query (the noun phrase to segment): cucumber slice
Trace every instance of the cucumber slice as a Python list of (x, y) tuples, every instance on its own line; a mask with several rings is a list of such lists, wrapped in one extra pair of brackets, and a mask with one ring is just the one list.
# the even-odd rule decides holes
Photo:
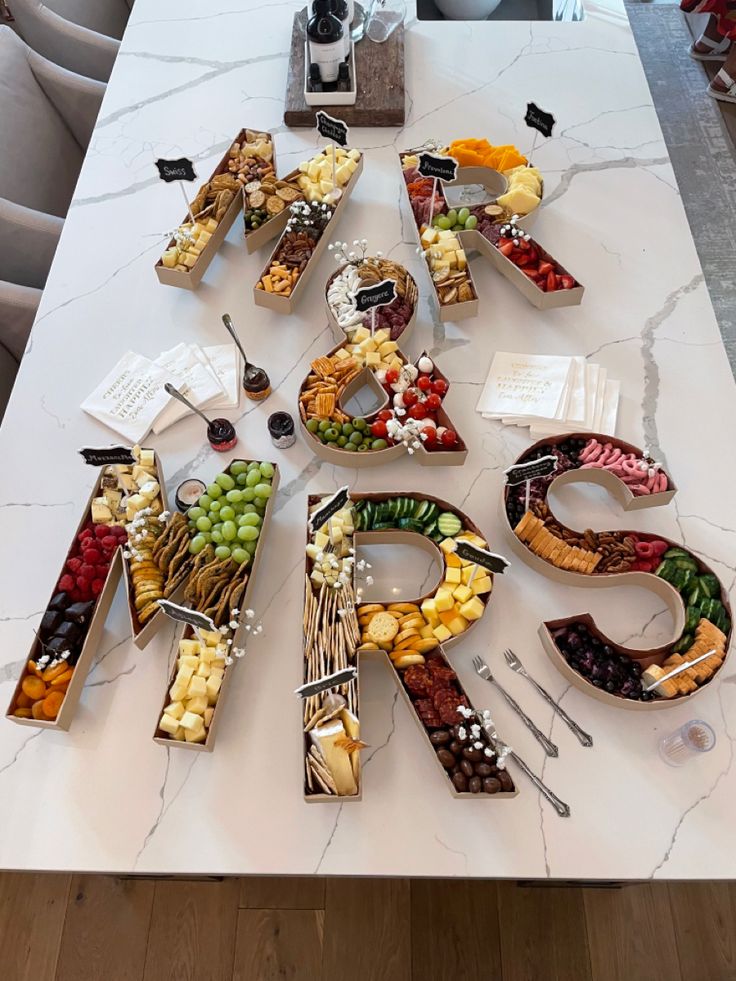
[(716, 597), (720, 595), (720, 583), (715, 575), (710, 573), (699, 576), (698, 581), (699, 588), (705, 596), (712, 597)]
[(684, 628), (685, 633), (694, 633), (700, 618), (700, 609), (696, 606), (688, 606), (686, 622)]
[(688, 570), (698, 573), (698, 566), (695, 560), (690, 557), (686, 558), (679, 557), (672, 560), (677, 568)]
[(386, 521), (380, 521), (374, 522), (371, 530), (388, 530), (393, 529), (396, 527), (394, 522), (390, 520)]
[(691, 647), (693, 642), (693, 634), (684, 633), (681, 637), (673, 646), (673, 653), (683, 653)]
[(462, 523), (456, 515), (450, 512), (444, 512), (437, 518), (437, 526), (440, 533), (445, 537), (453, 537), (460, 533), (462, 529)]
[(415, 519), (422, 521), (427, 520), (430, 508), (432, 503), (426, 500), (423, 500), (415, 504), (413, 515)]
[(669, 577), (669, 581), (676, 588), (681, 591), (686, 587), (693, 576), (693, 572), (690, 570), (686, 570), (676, 567), (672, 571)]
[(668, 581), (671, 581), (671, 577), (674, 571), (674, 567), (670, 560), (665, 559), (660, 564), (655, 571), (656, 575)]
[(689, 592), (686, 599), (686, 605), (689, 607), (699, 607), (703, 599), (707, 598), (702, 592), (698, 583)]
[(433, 502), (428, 502), (429, 506), (428, 510), (422, 519), (425, 524), (435, 523), (440, 511), (438, 506)]
[(685, 550), (678, 547), (674, 547), (669, 549), (665, 552), (663, 557), (664, 559), (687, 558), (691, 558), (691, 554)]
[(436, 521), (433, 521), (423, 526), (423, 534), (428, 537), (432, 538), (436, 534), (438, 533), (437, 525)]

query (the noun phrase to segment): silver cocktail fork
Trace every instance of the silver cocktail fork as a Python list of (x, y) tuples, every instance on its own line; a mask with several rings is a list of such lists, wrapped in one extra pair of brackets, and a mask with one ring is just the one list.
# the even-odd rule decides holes
[(548, 756), (555, 757), (559, 755), (558, 747), (548, 739), (526, 714), (516, 702), (495, 679), (488, 666), (481, 658), (476, 656), (473, 660), (473, 665), (478, 675), (482, 678), (495, 686), (510, 706), (514, 710), (544, 749)]
[(511, 649), (504, 650), (504, 656), (509, 667), (514, 671), (527, 679), (576, 736), (582, 745), (588, 747), (593, 746), (593, 740), (555, 701), (550, 694), (529, 675), (517, 655)]

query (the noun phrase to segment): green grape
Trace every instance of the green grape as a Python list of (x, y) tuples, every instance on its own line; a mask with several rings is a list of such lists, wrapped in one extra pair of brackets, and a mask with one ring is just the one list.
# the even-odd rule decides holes
[(224, 544), (220, 544), (215, 550), (215, 554), (216, 558), (221, 559), (229, 558), (231, 555), (231, 551), (230, 547)]
[(246, 483), (248, 487), (253, 487), (261, 481), (261, 477), (260, 470), (251, 470), (248, 474)]
[(211, 537), (213, 542), (220, 545), (223, 541), (222, 531), (218, 528), (213, 528), (211, 532)]
[(445, 215), (441, 215), (436, 217), (436, 222), (435, 222), (437, 227), (441, 229), (446, 230), (450, 228), (452, 223), (450, 221)]
[(267, 500), (263, 498), (256, 498), (254, 504), (257, 511), (264, 512), (267, 505)]
[(203, 531), (202, 536), (207, 544), (211, 543), (212, 538), (211, 537), (211, 532), (204, 532)]
[(259, 470), (260, 465), (259, 462), (255, 461), (251, 461), (248, 465), (248, 471), (257, 470)]
[(243, 526), (238, 529), (237, 536), (242, 542), (253, 541), (258, 539), (260, 532), (258, 528), (251, 525), (247, 526)]
[(205, 514), (205, 510), (201, 507), (197, 506), (194, 506), (188, 509), (187, 516), (188, 518), (196, 522), (196, 520), (203, 516)]
[(457, 222), (465, 226), (470, 213), (469, 209), (467, 207), (463, 207), (458, 211), (457, 216)]
[(211, 517), (214, 513), (216, 516), (221, 509), (222, 505), (219, 500), (216, 500), (211, 503), (210, 508), (210, 515)]
[(244, 513), (245, 515), (254, 513), (256, 511), (256, 507), (254, 503), (249, 503), (244, 506)]
[(243, 489), (243, 500), (246, 504), (252, 502), (255, 496), (255, 492), (253, 488), (249, 486)]
[(247, 471), (247, 464), (242, 461), (236, 461), (230, 466), (229, 470), (230, 474), (237, 477)]
[(476, 228), (478, 223), (477, 215), (470, 215), (466, 220), (465, 225), (465, 230), (472, 230)]
[(235, 513), (233, 508), (229, 505), (225, 505), (220, 509), (219, 516), (222, 521), (231, 521), (235, 517)]
[(449, 210), (446, 214), (446, 219), (449, 223), (448, 227), (455, 225), (458, 221), (458, 214), (457, 210), (453, 208)]
[(260, 472), (264, 478), (272, 479), (274, 472), (274, 468), (273, 464), (267, 461), (262, 461), (259, 466)]
[(243, 547), (250, 556), (254, 555), (257, 548), (258, 542), (256, 541), (249, 541), (244, 543)]
[(318, 429), (319, 424), (319, 420), (315, 418), (312, 418), (307, 421), (306, 426), (309, 432), (316, 433)]
[(211, 531), (212, 523), (209, 517), (203, 515), (198, 517), (196, 521), (196, 525), (197, 529), (201, 532), (206, 532)]
[(262, 524), (262, 518), (256, 513), (250, 513), (242, 516), (242, 522), (244, 525), (258, 527)]
[(190, 553), (195, 555), (202, 551), (207, 543), (203, 535), (196, 535), (191, 541), (189, 547)]
[(248, 561), (249, 557), (248, 553), (242, 548), (233, 548), (231, 552), (231, 556), (234, 561), (240, 565)]
[(216, 476), (215, 481), (224, 491), (232, 490), (236, 484), (234, 480), (228, 473), (221, 473)]
[(221, 529), (223, 537), (226, 542), (235, 539), (237, 532), (236, 524), (230, 520), (224, 522)]
[(265, 483), (261, 483), (255, 486), (255, 490), (256, 498), (264, 499), (266, 500), (270, 498), (272, 494), (272, 485)]
[(191, 533), (196, 532), (196, 526), (195, 522), (191, 521), (189, 522), (188, 523), (188, 528), (190, 532)]
[(236, 479), (237, 484), (241, 487), (245, 486), (247, 477), (246, 473), (239, 473)]
[(226, 496), (227, 501), (232, 504), (236, 504), (242, 502), (242, 491), (236, 488), (231, 490), (227, 491)]
[(223, 493), (223, 489), (217, 483), (213, 483), (208, 485), (206, 491), (207, 495), (214, 499), (219, 499)]
[(198, 501), (198, 506), (202, 508), (206, 511), (208, 510), (211, 503), (211, 498), (206, 494), (202, 494)]

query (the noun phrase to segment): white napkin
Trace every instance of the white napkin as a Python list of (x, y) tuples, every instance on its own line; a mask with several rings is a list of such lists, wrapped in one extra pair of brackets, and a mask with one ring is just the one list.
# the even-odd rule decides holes
[(132, 445), (143, 441), (159, 415), (173, 400), (164, 389), (165, 382), (177, 383), (177, 379), (172, 374), (145, 357), (129, 350), (81, 405), (83, 410), (125, 438), (126, 442)]
[[(203, 408), (225, 394), (218, 380), (202, 363), (196, 353), (198, 346), (181, 343), (168, 351), (161, 353), (154, 363), (176, 376), (178, 389), (198, 408)], [(184, 417), (192, 414), (191, 410), (177, 400), (173, 400), (153, 422), (153, 432), (159, 434)]]
[(204, 347), (202, 350), (226, 394), (223, 399), (209, 406), (211, 408), (223, 408), (236, 407), (240, 404), (241, 360), (240, 353), (234, 344), (224, 344)]
[(506, 421), (535, 418), (544, 419), (555, 419), (564, 408), (565, 393), (572, 367), (572, 359), (568, 357), (548, 356), (497, 352), (492, 362), (487, 381), (476, 408), (487, 418), (500, 418)]

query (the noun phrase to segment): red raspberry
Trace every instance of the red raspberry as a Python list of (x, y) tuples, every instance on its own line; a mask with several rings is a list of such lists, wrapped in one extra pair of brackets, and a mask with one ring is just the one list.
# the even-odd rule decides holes
[(104, 587), (104, 580), (99, 578), (93, 580), (91, 584), (91, 590), (93, 595), (95, 596), (99, 595)]
[(107, 576), (109, 569), (109, 565), (104, 563), (100, 563), (95, 566), (94, 578), (100, 578), (104, 580)]
[(65, 592), (69, 592), (74, 589), (75, 585), (74, 579), (70, 574), (62, 575), (58, 583), (58, 590)]
[(82, 600), (83, 596), (82, 592), (78, 589), (74, 588), (69, 594), (71, 598), (74, 602), (78, 602)]
[(110, 534), (101, 539), (101, 543), (103, 548), (108, 551), (114, 550), (117, 546), (118, 542), (117, 536)]
[(80, 572), (81, 567), (83, 563), (81, 558), (77, 557), (73, 557), (68, 559), (66, 563), (66, 567), (68, 571), (75, 574)]
[(101, 557), (101, 551), (97, 548), (86, 548), (82, 554), (85, 563), (88, 563), (93, 565), (100, 561)]
[(95, 572), (95, 568), (93, 564), (89, 563), (83, 563), (80, 568), (78, 576), (81, 576), (89, 580), (94, 579)]
[[(79, 575), (76, 580), (76, 584), (77, 588), (83, 592), (87, 591), (89, 589), (89, 585), (90, 579), (82, 575)], [(92, 573), (94, 574), (94, 569), (92, 569)]]
[(125, 527), (120, 525), (111, 527), (111, 533), (117, 535), (118, 538), (123, 539), (127, 538), (127, 533)]

